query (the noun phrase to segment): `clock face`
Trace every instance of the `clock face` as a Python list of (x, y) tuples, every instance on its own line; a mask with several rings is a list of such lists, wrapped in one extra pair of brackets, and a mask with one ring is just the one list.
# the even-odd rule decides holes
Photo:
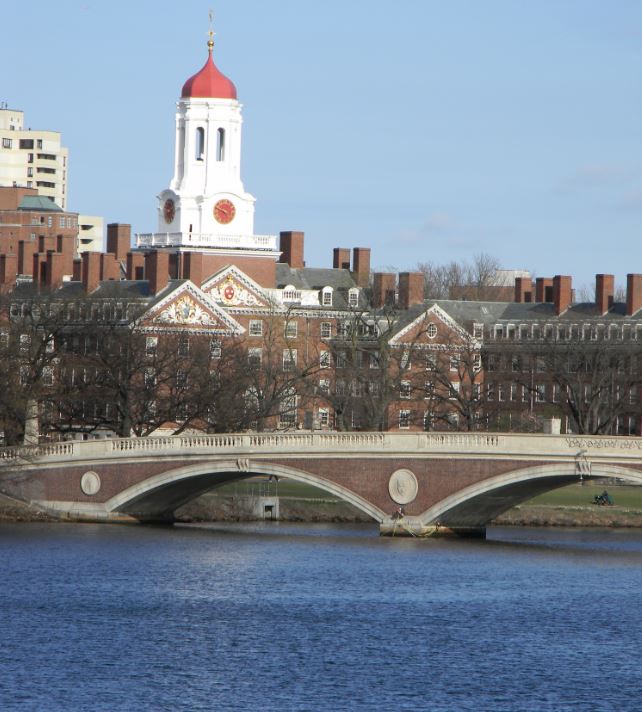
[(166, 223), (170, 223), (174, 220), (175, 212), (175, 205), (173, 199), (167, 199), (163, 206), (163, 215)]
[(236, 211), (233, 203), (227, 199), (220, 200), (214, 205), (213, 212), (216, 221), (222, 224), (229, 224), (234, 219)]

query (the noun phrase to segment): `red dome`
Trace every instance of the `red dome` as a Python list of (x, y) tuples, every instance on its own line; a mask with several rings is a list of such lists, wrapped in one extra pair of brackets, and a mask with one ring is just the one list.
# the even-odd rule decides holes
[(218, 70), (213, 61), (212, 54), (212, 47), (210, 47), (208, 59), (200, 71), (188, 79), (183, 86), (181, 96), (183, 98), (214, 98), (237, 99), (236, 89), (232, 81), (226, 77)]

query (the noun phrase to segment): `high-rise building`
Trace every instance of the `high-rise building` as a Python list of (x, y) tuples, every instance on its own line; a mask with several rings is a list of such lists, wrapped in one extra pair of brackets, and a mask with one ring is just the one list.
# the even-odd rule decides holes
[(67, 185), (68, 149), (61, 144), (61, 133), (54, 131), (38, 131), (24, 128), (24, 111), (10, 109), (4, 104), (0, 109), (0, 186), (17, 186), (37, 189), (39, 194), (51, 198), (63, 211), (67, 210)]

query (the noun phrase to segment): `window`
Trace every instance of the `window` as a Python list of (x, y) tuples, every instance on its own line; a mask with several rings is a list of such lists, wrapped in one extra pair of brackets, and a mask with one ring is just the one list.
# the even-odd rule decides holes
[(483, 339), (483, 324), (481, 324), (477, 323), (473, 325), (473, 335), (475, 339)]
[(249, 320), (249, 332), (250, 336), (259, 336), (259, 337), (263, 335), (263, 320)]
[(220, 162), (225, 160), (225, 131), (222, 127), (217, 130), (217, 140), (216, 161)]
[(34, 143), (33, 139), (20, 139), (19, 142), (19, 148), (22, 149), (33, 149), (34, 147)]
[(29, 378), (30, 370), (28, 366), (21, 366), (20, 369), (20, 381), (21, 385), (25, 385), (29, 383)]
[(435, 371), (437, 366), (437, 358), (436, 354), (428, 353), (430, 354), (426, 354), (425, 361), (425, 367), (427, 371)]
[(21, 334), (19, 339), (20, 343), (20, 350), (22, 354), (28, 352), (31, 344), (31, 338), (29, 334)]
[(355, 288), (351, 288), (348, 293), (348, 307), (358, 307), (358, 289)]
[(400, 398), (405, 399), (409, 399), (411, 396), (411, 383), (408, 381), (402, 381), (400, 385)]
[(537, 357), (536, 360), (536, 370), (537, 372), (542, 373), (546, 371), (546, 363), (545, 358), (541, 357)]
[(220, 359), (222, 351), (221, 344), (220, 340), (216, 339), (212, 339), (210, 342), (210, 354), (211, 358), (216, 359)]
[(424, 431), (428, 431), (432, 430), (433, 426), (434, 419), (434, 415), (432, 411), (426, 411), (424, 414), (423, 423), (423, 427)]
[(369, 354), (369, 367), (372, 369), (378, 369), (380, 366), (379, 352), (374, 352)]
[(251, 367), (257, 368), (261, 366), (262, 362), (262, 348), (253, 347), (248, 349), (248, 362)]
[(289, 320), (285, 323), (284, 332), (285, 338), (297, 338), (297, 322)]
[(288, 285), (283, 288), (282, 297), (282, 302), (294, 302), (301, 301), (301, 292), (295, 289), (293, 285)]
[(42, 149), (43, 147), (43, 140), (41, 139), (37, 139), (37, 147), (38, 149)]
[(429, 399), (433, 397), (435, 393), (435, 384), (431, 381), (426, 381), (424, 384), (424, 398)]
[(409, 369), (411, 365), (411, 359), (409, 351), (403, 351), (400, 362), (400, 368), (403, 370)]
[(204, 160), (205, 146), (205, 130), (201, 127), (197, 127), (196, 132), (196, 141), (195, 156), (196, 160), (200, 161)]
[(452, 400), (456, 400), (459, 395), (461, 386), (460, 382), (451, 382), (450, 384), (449, 397)]
[(47, 219), (47, 225), (50, 229), (53, 225), (53, 218), (52, 216), (48, 216)]
[(4, 148), (11, 149), (12, 147), (12, 139), (8, 138), (3, 138), (2, 141), (2, 147)]
[(513, 401), (517, 401), (518, 399), (518, 387), (516, 383), (511, 383), (510, 388), (510, 400)]
[(331, 364), (331, 356), (329, 351), (321, 351), (319, 358), (319, 364), (320, 368), (329, 368)]
[(33, 177), (33, 167), (28, 167), (27, 170), (27, 176), (29, 177)]
[(333, 291), (331, 287), (325, 287), (322, 291), (322, 306), (332, 306), (333, 302)]
[(297, 351), (294, 349), (283, 349), (283, 371), (294, 371), (296, 367), (297, 361)]
[(178, 344), (178, 357), (187, 357), (189, 354), (189, 341), (188, 337), (180, 337)]
[(44, 386), (53, 386), (54, 382), (54, 375), (53, 368), (49, 367), (44, 367), (42, 373), (42, 382)]
[(329, 425), (329, 410), (326, 408), (318, 408), (318, 424), (320, 428), (327, 428)]
[(426, 331), (428, 338), (433, 339), (437, 336), (438, 331), (437, 326), (433, 323), (429, 323), (427, 327)]
[(319, 391), (324, 394), (328, 394), (330, 389), (330, 381), (327, 379), (320, 379), (319, 382)]
[(65, 226), (65, 217), (59, 217), (59, 226), (60, 228), (64, 228)]
[(520, 372), (521, 370), (521, 361), (519, 356), (512, 356), (511, 361), (511, 370), (514, 372)]
[(51, 334), (47, 339), (45, 349), (46, 353), (53, 353), (55, 349), (55, 342), (54, 338)]
[(325, 339), (327, 338), (331, 338), (332, 334), (332, 326), (331, 322), (322, 322), (320, 325), (320, 334), (321, 338)]
[(411, 415), (411, 411), (405, 409), (399, 411), (399, 429), (409, 429), (410, 425)]
[(188, 380), (187, 373), (179, 368), (176, 373), (176, 384), (177, 388), (186, 388)]
[(473, 357), (473, 371), (476, 373), (480, 371), (481, 369), (481, 355), (476, 353)]
[(145, 388), (153, 388), (156, 384), (156, 374), (154, 368), (147, 368), (145, 371), (144, 381), (145, 379)]
[(505, 387), (503, 383), (498, 384), (498, 400), (501, 401), (505, 401)]
[(460, 364), (460, 360), (459, 356), (451, 356), (450, 359), (450, 371), (453, 372), (457, 372), (459, 369)]
[(34, 159), (34, 154), (32, 153), (28, 153), (27, 159), (28, 161), (28, 163), (33, 163)]
[(560, 387), (559, 384), (555, 383), (552, 386), (552, 402), (557, 403), (559, 402), (560, 391)]
[(280, 403), (279, 422), (280, 427), (293, 427), (296, 425), (297, 397), (293, 390), (290, 390)]
[(537, 403), (545, 402), (545, 384), (538, 384), (535, 388), (535, 394), (536, 398), (535, 399)]

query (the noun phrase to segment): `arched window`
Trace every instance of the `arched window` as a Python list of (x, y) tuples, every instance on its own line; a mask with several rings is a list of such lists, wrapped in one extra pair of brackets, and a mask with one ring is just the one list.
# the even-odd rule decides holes
[(197, 127), (196, 132), (196, 160), (200, 161), (204, 160), (205, 146), (205, 130), (201, 127)]
[(216, 160), (220, 162), (225, 160), (225, 131), (222, 127), (217, 130), (217, 145)]

